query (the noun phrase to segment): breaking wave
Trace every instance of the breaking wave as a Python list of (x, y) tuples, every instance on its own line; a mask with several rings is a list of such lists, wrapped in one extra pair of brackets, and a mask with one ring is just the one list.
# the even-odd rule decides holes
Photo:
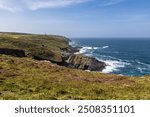
[(94, 50), (103, 49), (109, 48), (109, 46), (95, 47), (85, 46), (83, 47), (79, 50), (80, 51), (75, 54), (84, 54), (90, 52), (90, 53), (94, 51)]

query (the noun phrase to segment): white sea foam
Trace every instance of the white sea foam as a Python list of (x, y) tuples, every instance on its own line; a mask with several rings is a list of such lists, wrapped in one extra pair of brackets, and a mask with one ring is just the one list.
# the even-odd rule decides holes
[(75, 54), (81, 54), (86, 53), (89, 49), (90, 51), (91, 47), (83, 47), (79, 50), (80, 51)]
[(101, 72), (106, 73), (111, 73), (115, 71), (117, 71), (121, 68), (126, 67), (124, 66), (131, 64), (129, 63), (124, 62), (120, 61), (112, 60), (105, 60), (107, 61), (100, 60), (106, 63), (107, 64), (106, 68)]
[(136, 60), (137, 63), (145, 66), (150, 68), (150, 64), (148, 64), (141, 62), (138, 60)]
[[(99, 57), (95, 59), (97, 59), (100, 61), (102, 61), (106, 63), (107, 64), (106, 68), (101, 72), (106, 73), (111, 73), (115, 71), (117, 71), (121, 68), (125, 67), (125, 66), (130, 64), (130, 63), (122, 61), (123, 60), (119, 59), (109, 56), (104, 56), (103, 54), (103, 57), (102, 56), (100, 57), (105, 58), (105, 59), (99, 59), (100, 58)], [(92, 56), (93, 54), (91, 53), (95, 50), (100, 49), (104, 49), (109, 48), (109, 46), (95, 47), (85, 46), (81, 48), (79, 52), (75, 53), (78, 54), (84, 54), (88, 56)], [(109, 60), (106, 59), (107, 57)]]
[(80, 51), (74, 54), (82, 54), (93, 50), (97, 49), (97, 47), (93, 47), (85, 46), (86, 47), (83, 47), (79, 50)]
[(104, 46), (101, 48), (105, 49), (110, 47), (109, 46)]
[(142, 74), (143, 72), (143, 68), (139, 67), (137, 68)]
[(77, 47), (78, 43), (77, 43), (73, 41), (69, 42), (69, 45), (73, 47)]
[(110, 47), (108, 46), (97, 47), (85, 46), (81, 48), (79, 52), (75, 53), (76, 54), (81, 54), (95, 50), (101, 49), (105, 49)]

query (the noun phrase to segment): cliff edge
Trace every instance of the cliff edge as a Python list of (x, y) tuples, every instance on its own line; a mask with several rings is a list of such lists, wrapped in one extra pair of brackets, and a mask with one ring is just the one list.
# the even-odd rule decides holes
[(69, 45), (69, 43), (71, 40), (67, 38), (62, 36), (52, 35), (44, 35), (36, 34), (16, 33), (11, 33), (1, 32), (0, 35), (0, 54), (13, 55), (11, 56), (22, 57), (30, 57), (34, 59), (41, 60), (46, 60), (50, 61), (59, 65), (65, 66), (70, 68), (74, 68), (78, 69), (96, 71), (101, 71), (105, 68), (106, 64), (97, 60), (94, 58), (89, 57), (82, 55), (75, 55), (74, 52), (77, 51), (77, 50)]

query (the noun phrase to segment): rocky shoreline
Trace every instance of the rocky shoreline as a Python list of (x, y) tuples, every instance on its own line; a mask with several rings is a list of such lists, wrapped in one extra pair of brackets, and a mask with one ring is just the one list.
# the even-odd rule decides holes
[(80, 69), (84, 70), (97, 71), (102, 71), (107, 66), (106, 63), (99, 61), (96, 59), (95, 58), (86, 56), (82, 54), (74, 54), (80, 51), (79, 50), (82, 48), (80, 47), (73, 47), (69, 45), (69, 46), (70, 47), (61, 49), (61, 54), (63, 62), (63, 65), (70, 68)]

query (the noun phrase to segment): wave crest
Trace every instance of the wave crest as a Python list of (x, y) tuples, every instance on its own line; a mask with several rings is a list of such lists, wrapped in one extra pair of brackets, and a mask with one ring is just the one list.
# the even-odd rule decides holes
[(103, 49), (109, 48), (109, 46), (95, 47), (87, 46), (82, 47), (79, 51), (79, 52), (75, 53), (77, 54), (83, 54), (89, 52), (93, 52), (94, 50)]

